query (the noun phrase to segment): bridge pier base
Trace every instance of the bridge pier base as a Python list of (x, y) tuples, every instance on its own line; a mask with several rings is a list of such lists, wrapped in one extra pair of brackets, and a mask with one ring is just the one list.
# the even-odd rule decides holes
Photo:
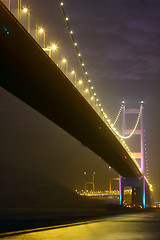
[(145, 181), (144, 177), (138, 178), (127, 178), (121, 177), (120, 184), (120, 205), (124, 205), (134, 207), (141, 207), (145, 208), (146, 206), (146, 201)]

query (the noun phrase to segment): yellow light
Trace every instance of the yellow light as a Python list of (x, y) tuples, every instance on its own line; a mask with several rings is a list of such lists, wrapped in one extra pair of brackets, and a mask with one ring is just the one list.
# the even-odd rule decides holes
[(82, 80), (78, 80), (80, 81), (77, 83), (82, 84)]
[(55, 44), (52, 45), (52, 50), (56, 50), (57, 49), (57, 45)]
[(65, 58), (61, 61), (64, 63), (68, 62), (67, 61)]
[(43, 33), (44, 31), (43, 27), (42, 29), (41, 27), (39, 30), (40, 33)]
[(82, 63), (82, 66), (84, 66), (84, 63)]
[(91, 99), (92, 100), (95, 98), (92, 96)]
[(71, 73), (74, 74), (75, 74), (75, 73), (74, 69)]
[(88, 89), (85, 89), (86, 94), (88, 91)]
[(27, 13), (28, 11), (27, 7), (26, 9), (25, 7), (23, 10), (24, 13)]

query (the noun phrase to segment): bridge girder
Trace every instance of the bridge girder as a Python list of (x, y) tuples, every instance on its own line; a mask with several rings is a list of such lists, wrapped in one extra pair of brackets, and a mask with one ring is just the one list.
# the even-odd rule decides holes
[(93, 151), (124, 177), (134, 178), (142, 175), (126, 151), (110, 130), (94, 110), (61, 71), (36, 42), (27, 32), (9, 11), (5, 7), (0, 1), (0, 51), (1, 55), (0, 60), (0, 85), (14, 95), (52, 121), (78, 140), (85, 146)]

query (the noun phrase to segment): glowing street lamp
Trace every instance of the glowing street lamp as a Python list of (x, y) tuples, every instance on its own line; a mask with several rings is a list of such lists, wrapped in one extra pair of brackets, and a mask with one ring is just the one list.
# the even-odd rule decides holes
[(81, 94), (83, 95), (83, 82), (84, 81), (80, 80), (78, 82), (78, 86), (79, 84)]
[(63, 58), (62, 61), (63, 65), (64, 63), (65, 69), (64, 67), (65, 70), (64, 71), (66, 76), (67, 72), (67, 62), (66, 58)]
[(74, 76), (75, 88), (76, 86), (76, 72), (74, 70), (71, 72)]
[(55, 44), (54, 43), (51, 47), (53, 51), (54, 49), (54, 52), (57, 48), (57, 45)]
[(54, 53), (55, 59), (55, 64), (56, 62), (56, 52), (58, 48), (56, 44), (52, 44), (51, 48)]
[(42, 28), (40, 28), (39, 31), (39, 33), (44, 35), (44, 45), (43, 43), (44, 46), (43, 47), (45, 48), (45, 30)]
[(23, 8), (23, 12), (28, 14), (28, 33), (30, 33), (30, 12), (27, 8)]

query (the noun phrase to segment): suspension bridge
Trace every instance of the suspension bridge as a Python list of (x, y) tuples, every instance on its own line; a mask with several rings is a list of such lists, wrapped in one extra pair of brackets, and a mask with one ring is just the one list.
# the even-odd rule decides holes
[[(1, 55), (0, 64), (1, 78), (0, 82), (1, 86), (13, 94), (39, 112), (62, 128), (94, 152), (105, 161), (121, 175), (120, 194), (120, 204), (123, 204), (125, 187), (130, 186), (141, 190), (133, 193), (138, 195), (140, 199), (139, 201), (143, 207), (150, 205), (150, 193), (152, 190), (152, 186), (149, 182), (148, 176), (145, 176), (145, 166), (143, 128), (143, 110), (144, 106), (142, 101), (139, 109), (126, 109), (124, 100), (113, 124), (105, 112), (91, 83), (76, 41), (75, 42), (73, 31), (70, 27), (69, 19), (65, 13), (63, 2), (58, 1), (59, 9), (61, 12), (76, 56), (78, 68), (69, 70), (69, 64), (66, 58), (62, 58), (59, 62), (56, 56), (57, 44), (47, 44), (45, 30), (36, 23), (34, 33), (31, 32), (31, 25), (30, 10), (26, 8), (22, 8), (21, 0), (17, 1), (17, 10), (13, 15), (11, 7), (11, 1), (9, 0), (5, 5), (0, 1), (0, 41)], [(141, 138), (141, 153), (132, 153), (125, 141), (135, 134), (140, 134)], [(129, 130), (125, 129), (125, 114), (137, 114), (137, 120), (133, 129)], [(123, 117), (122, 131), (119, 133), (115, 126), (121, 114)], [(22, 12), (28, 15), (27, 25), (23, 27), (21, 18)], [(137, 159), (141, 159), (139, 164)], [(140, 129), (137, 128), (140, 124)]]

